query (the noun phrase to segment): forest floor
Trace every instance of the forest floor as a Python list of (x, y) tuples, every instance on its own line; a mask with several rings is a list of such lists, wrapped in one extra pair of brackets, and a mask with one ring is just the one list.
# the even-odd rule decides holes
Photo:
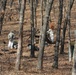
[[(71, 75), (72, 73), (72, 62), (73, 61), (69, 62), (68, 55), (68, 42), (67, 38), (68, 38), (66, 35), (65, 45), (64, 49), (65, 53), (63, 54), (59, 54), (58, 58), (59, 57), (58, 63), (59, 61), (58, 69), (56, 69), (52, 68), (53, 63), (54, 59), (54, 48), (55, 44), (50, 44), (47, 46), (45, 46), (44, 54), (43, 63), (43, 70), (38, 70), (37, 67), (38, 57), (37, 59), (38, 55), (38, 51), (35, 52), (35, 54), (36, 58), (31, 58), (30, 55), (30, 50), (28, 50), (27, 46), (30, 40), (30, 34), (31, 34), (30, 30), (30, 26), (28, 22), (29, 22), (26, 18), (25, 16), (25, 20), (23, 34), (23, 52), (21, 60), (21, 67), (20, 71), (15, 71), (16, 54), (17, 50), (15, 49), (10, 49), (9, 51), (7, 47), (8, 43), (8, 33), (12, 30), (14, 30), (14, 32), (16, 36), (16, 40), (18, 40), (18, 36), (19, 24), (17, 20), (18, 16), (15, 15), (17, 15), (17, 11), (16, 14), (12, 15), (16, 17), (12, 17), (15, 18), (11, 21), (7, 21), (7, 18), (4, 22), (2, 31), (2, 35), (0, 37), (0, 75)], [(75, 19), (72, 19), (73, 23), (72, 21), (73, 27), (72, 25), (72, 30), (75, 29), (74, 25), (76, 20), (75, 13), (76, 13), (75, 11), (73, 15)], [(4, 41), (6, 42), (5, 46), (3, 42)], [(76, 8), (74, 9), (72, 10), (76, 10)], [(38, 43), (37, 46), (39, 46)], [(68, 35), (68, 30), (67, 33)], [(29, 13), (28, 14), (29, 16)]]

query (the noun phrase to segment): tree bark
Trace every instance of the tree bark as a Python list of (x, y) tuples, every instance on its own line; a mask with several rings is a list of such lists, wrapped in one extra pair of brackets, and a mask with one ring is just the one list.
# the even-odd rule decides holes
[(37, 21), (36, 14), (37, 4), (37, 0), (34, 0), (34, 5), (33, 3), (34, 11), (33, 9), (34, 15), (34, 25), (35, 33), (36, 35), (37, 27)]
[(52, 8), (52, 5), (54, 0), (49, 0), (49, 2), (47, 6), (46, 7), (46, 8), (45, 12), (46, 11), (45, 13), (43, 25), (41, 37), (42, 37), (41, 40), (39, 52), (38, 58), (38, 62), (37, 67), (38, 69), (42, 69), (43, 67), (43, 57), (45, 44), (45, 39), (47, 26), (49, 19), (50, 12)]
[(2, 28), (4, 16), (5, 10), (6, 8), (7, 0), (3, 0), (2, 9), (2, 10), (4, 13), (2, 15), (1, 13), (0, 20), (0, 36), (1, 34)]
[(35, 57), (34, 46), (34, 14), (33, 10), (34, 10), (33, 4), (34, 0), (31, 0), (30, 2), (31, 14), (31, 48), (30, 53), (30, 57)]
[(59, 0), (59, 15), (58, 24), (56, 36), (56, 41), (55, 48), (54, 61), (53, 68), (58, 68), (58, 57), (59, 49), (60, 37), (61, 28), (63, 13), (62, 15), (63, 11), (63, 0)]
[(59, 53), (63, 54), (64, 52), (64, 48), (65, 36), (67, 26), (68, 22), (68, 17), (70, 16), (68, 16), (71, 11), (74, 1), (75, 0), (71, 0), (70, 5), (68, 8), (68, 11), (64, 22), (63, 31), (61, 39), (61, 52)]
[(23, 37), (23, 26), (24, 16), (25, 6), (26, 0), (22, 0), (20, 12), (20, 19), (19, 23), (20, 27), (19, 25), (20, 29), (19, 27), (19, 33), (18, 46), (17, 54), (16, 65), (16, 70), (20, 70), (21, 60), (22, 53), (22, 49)]
[(75, 40), (74, 51), (73, 62), (72, 73), (72, 75), (76, 75), (76, 29), (75, 31)]
[[(68, 39), (69, 47), (69, 60), (70, 62), (72, 57), (71, 50), (71, 42), (70, 31), (71, 24), (70, 20), (71, 16), (71, 9), (68, 15), (68, 29), (69, 41)], [(69, 6), (70, 8), (70, 3)]]
[(43, 0), (41, 0), (40, 8), (41, 6), (41, 13), (40, 11), (41, 15), (41, 21), (40, 32), (39, 42), (39, 46), (41, 42), (41, 37), (43, 24)]

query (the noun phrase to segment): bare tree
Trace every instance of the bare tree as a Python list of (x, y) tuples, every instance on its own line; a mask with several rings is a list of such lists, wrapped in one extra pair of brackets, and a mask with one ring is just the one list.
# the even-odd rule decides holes
[[(71, 16), (71, 9), (69, 9), (70, 11), (68, 14), (68, 29), (69, 41), (68, 40), (69, 46), (69, 61), (71, 61), (72, 54), (71, 53), (71, 39), (70, 34), (71, 22), (70, 23)], [(70, 0), (69, 4), (69, 8), (70, 8), (71, 0)], [(71, 58), (70, 56), (71, 54)]]
[(20, 69), (21, 59), (22, 53), (22, 49), (23, 37), (23, 26), (24, 16), (25, 6), (26, 0), (22, 0), (20, 12), (20, 19), (19, 23), (20, 27), (19, 25), (20, 29), (19, 27), (19, 33), (18, 46), (17, 54), (16, 65), (16, 70), (19, 70)]
[(63, 11), (63, 0), (59, 0), (59, 15), (58, 24), (56, 36), (56, 41), (55, 48), (54, 61), (53, 67), (56, 68), (58, 68), (58, 57), (59, 49), (60, 37), (61, 28), (63, 13), (62, 15)]
[(63, 31), (61, 39), (61, 52), (59, 53), (63, 54), (64, 52), (64, 48), (65, 36), (67, 26), (68, 22), (69, 15), (71, 11), (74, 1), (75, 0), (71, 0), (69, 4), (71, 5), (69, 6), (68, 4), (68, 8), (67, 11), (68, 9), (66, 17), (64, 21)]
[(41, 22), (40, 29), (40, 33), (39, 44), (41, 43), (41, 37), (43, 24), (43, 0), (41, 0), (41, 5), (40, 3), (41, 10), (40, 14), (41, 12)]
[(76, 75), (76, 29), (75, 31), (75, 40), (74, 51), (73, 62), (72, 73), (72, 75)]
[(33, 5), (34, 0), (31, 0), (30, 3), (31, 15), (30, 19), (31, 17), (31, 48), (30, 53), (30, 57), (35, 57), (34, 46), (34, 11), (33, 13), (34, 7), (33, 8), (34, 3)]
[(33, 8), (34, 16), (34, 23), (35, 33), (36, 35), (37, 27), (37, 21), (36, 14), (37, 4), (37, 0), (34, 0), (33, 4)]
[(3, 0), (2, 4), (2, 8), (1, 8), (4, 13), (2, 15), (1, 13), (0, 20), (0, 36), (1, 34), (2, 28), (4, 16), (5, 11), (7, 2), (7, 0)]
[(47, 26), (49, 19), (50, 12), (52, 8), (52, 5), (54, 0), (49, 0), (49, 2), (47, 6), (46, 7), (44, 19), (42, 31), (41, 38), (42, 36), (41, 40), (39, 52), (38, 58), (38, 62), (37, 67), (38, 69), (42, 69), (43, 67), (43, 58), (44, 52), (45, 42), (45, 38), (46, 34)]

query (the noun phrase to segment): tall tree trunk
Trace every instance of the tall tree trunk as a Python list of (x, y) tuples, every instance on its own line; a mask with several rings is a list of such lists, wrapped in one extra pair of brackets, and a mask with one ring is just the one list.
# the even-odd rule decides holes
[(49, 2), (47, 6), (45, 11), (47, 11), (45, 13), (43, 26), (42, 31), (41, 38), (42, 36), (41, 40), (39, 53), (38, 58), (38, 62), (37, 67), (38, 69), (42, 69), (43, 67), (43, 57), (45, 44), (45, 39), (47, 26), (49, 19), (50, 12), (52, 8), (52, 5), (54, 0), (49, 0)]
[(61, 28), (63, 13), (62, 15), (63, 11), (63, 0), (59, 0), (59, 15), (58, 24), (56, 36), (56, 41), (55, 48), (54, 61), (53, 67), (56, 68), (58, 68), (58, 57), (59, 49), (60, 37)]
[(40, 11), (41, 15), (41, 22), (40, 29), (40, 33), (39, 44), (40, 46), (41, 41), (41, 37), (43, 24), (43, 0), (41, 0), (40, 8), (41, 6), (41, 13)]
[(20, 12), (20, 19), (19, 23), (20, 27), (19, 25), (20, 29), (19, 27), (19, 33), (18, 46), (17, 54), (16, 65), (16, 70), (19, 70), (20, 69), (21, 59), (22, 53), (22, 49), (23, 37), (23, 26), (24, 16), (25, 6), (26, 0), (22, 0)]
[(68, 29), (69, 39), (68, 44), (69, 42), (69, 60), (70, 62), (72, 57), (71, 52), (71, 42), (70, 31), (71, 24), (70, 21), (70, 17), (71, 11), (68, 18)]
[(70, 16), (68, 16), (71, 11), (74, 1), (75, 0), (71, 0), (70, 5), (69, 7), (68, 5), (68, 10), (64, 23), (62, 36), (61, 41), (61, 49), (60, 53), (63, 54), (64, 52), (64, 48), (65, 36), (67, 26), (68, 22), (68, 17)]
[(72, 73), (72, 75), (76, 75), (76, 29), (75, 31), (75, 40), (74, 51), (73, 62)]
[[(71, 16), (71, 9), (70, 12), (68, 14), (68, 29), (69, 41), (68, 40), (69, 46), (69, 60), (70, 62), (72, 57), (71, 48), (71, 43), (70, 30), (71, 24), (70, 20)], [(70, 7), (71, 2), (70, 0), (69, 9)]]
[(34, 0), (31, 0), (30, 2), (31, 14), (31, 48), (30, 53), (30, 57), (35, 57), (34, 46), (34, 14), (33, 10), (34, 10), (33, 4)]
[(35, 32), (34, 36), (36, 34), (37, 28), (37, 21), (36, 14), (37, 4), (37, 0), (34, 0), (33, 6), (34, 8), (33, 7), (34, 11), (33, 9), (34, 15), (34, 34)]
[[(0, 17), (0, 36), (1, 34), (2, 28), (4, 16), (4, 15), (3, 13)], [(7, 0), (3, 0), (2, 9), (3, 12), (5, 13), (6, 6), (7, 2)]]

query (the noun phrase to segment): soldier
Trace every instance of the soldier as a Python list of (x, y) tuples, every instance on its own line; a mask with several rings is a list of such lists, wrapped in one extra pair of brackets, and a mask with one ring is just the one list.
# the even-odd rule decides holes
[(53, 43), (54, 41), (54, 34), (52, 29), (49, 29), (47, 32), (47, 36), (49, 40)]
[(54, 23), (52, 22), (49, 27), (48, 31), (47, 32), (47, 36), (49, 40), (53, 43), (54, 41), (54, 31), (53, 33), (54, 27)]
[[(34, 51), (39, 51), (39, 49), (34, 43), (33, 48), (34, 46)], [(31, 44), (28, 44), (27, 47), (30, 51), (31, 49)]]
[(10, 31), (9, 35), (8, 33), (8, 41), (9, 39), (8, 48), (14, 49), (13, 48), (17, 49), (18, 45), (18, 42), (14, 40), (15, 38), (15, 33), (14, 35), (13, 31)]
[(14, 35), (13, 31), (10, 31), (9, 35), (8, 33), (8, 41), (9, 39), (8, 48), (14, 49), (13, 48), (17, 49), (18, 45), (18, 42), (14, 40), (15, 38), (15, 33)]
[(10, 31), (10, 33), (8, 35), (8, 40), (9, 40), (8, 44), (8, 48), (14, 49), (13, 48), (13, 43), (15, 36), (13, 32), (14, 31)]

